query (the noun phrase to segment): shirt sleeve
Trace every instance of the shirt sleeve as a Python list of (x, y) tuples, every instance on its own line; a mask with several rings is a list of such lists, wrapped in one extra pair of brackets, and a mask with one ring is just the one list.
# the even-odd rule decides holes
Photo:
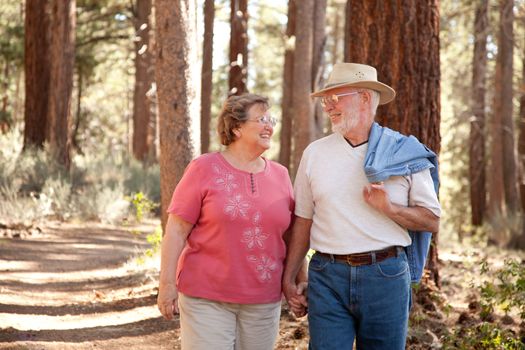
[(314, 212), (314, 206), (312, 193), (310, 183), (307, 172), (308, 156), (307, 152), (304, 152), (302, 157), (297, 171), (295, 180), (294, 184), (295, 202), (295, 215), (307, 219), (312, 219)]
[(173, 214), (192, 224), (196, 224), (199, 218), (201, 210), (202, 202), (204, 196), (202, 191), (203, 185), (202, 173), (197, 160), (193, 160), (187, 167), (181, 179), (174, 190), (170, 204), (167, 210), (168, 213)]
[(434, 189), (433, 181), (430, 174), (430, 169), (425, 170), (411, 175), (411, 184), (409, 198), (409, 206), (418, 206), (426, 208), (433, 212), (437, 217), (441, 217), (441, 209), (440, 204), (438, 200), (437, 195)]

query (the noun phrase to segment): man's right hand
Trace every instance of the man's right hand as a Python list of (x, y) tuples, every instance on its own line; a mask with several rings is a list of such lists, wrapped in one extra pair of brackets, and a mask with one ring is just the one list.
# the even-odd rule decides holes
[(290, 308), (296, 317), (301, 317), (307, 315), (307, 305), (308, 307), (307, 298), (307, 282), (301, 282), (297, 284), (293, 283), (288, 283), (283, 286), (283, 291), (285, 295), (287, 301)]
[(159, 292), (157, 300), (157, 305), (159, 310), (165, 319), (169, 320), (173, 320), (174, 314), (179, 314), (178, 303), (178, 292), (175, 283), (159, 283)]

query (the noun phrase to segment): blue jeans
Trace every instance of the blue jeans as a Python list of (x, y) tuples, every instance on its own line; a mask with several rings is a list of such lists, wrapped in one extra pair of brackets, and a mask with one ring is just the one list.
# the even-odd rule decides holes
[(315, 350), (338, 349), (352, 349), (355, 338), (357, 349), (374, 350), (378, 349), (399, 350), (405, 349), (405, 345), (408, 325), (410, 290), (410, 277), (406, 254), (401, 251), (397, 256), (369, 265), (355, 267), (334, 259), (314, 254), (309, 265), (308, 301), (309, 305), (308, 316), (310, 335), (310, 349)]

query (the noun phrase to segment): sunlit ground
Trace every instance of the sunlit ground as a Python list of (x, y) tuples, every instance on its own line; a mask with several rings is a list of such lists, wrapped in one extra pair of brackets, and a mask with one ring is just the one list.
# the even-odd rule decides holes
[[(87, 239), (81, 234), (69, 234), (64, 237), (57, 233), (43, 234), (39, 237), (30, 237), (31, 242), (26, 242), (32, 247), (47, 243), (51, 252), (30, 254), (20, 254), (20, 260), (16, 260), (16, 253), (12, 255), (15, 260), (0, 259), (0, 328), (13, 328), (19, 330), (57, 330), (78, 329), (121, 325), (159, 317), (154, 298), (159, 262), (159, 257), (148, 258), (143, 256), (145, 236), (127, 233), (102, 232), (90, 232), (91, 243), (81, 242)], [(2, 248), (6, 249), (10, 243), (23, 244), (20, 240), (2, 240)], [(96, 251), (104, 252), (105, 257), (96, 258)], [(85, 269), (80, 268), (83, 264), (82, 259), (88, 259)], [(152, 227), (147, 226), (143, 232), (153, 231)], [(140, 301), (137, 307), (133, 307), (133, 302)], [(78, 267), (71, 270), (71, 265)]]

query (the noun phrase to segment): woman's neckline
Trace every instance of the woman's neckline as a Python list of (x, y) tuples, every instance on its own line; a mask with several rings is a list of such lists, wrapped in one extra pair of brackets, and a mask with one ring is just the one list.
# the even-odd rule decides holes
[(218, 151), (217, 154), (218, 156), (225, 165), (229, 168), (237, 172), (249, 175), (254, 175), (266, 173), (268, 170), (268, 162), (266, 158), (262, 156), (260, 156), (262, 160), (263, 160), (265, 164), (264, 168), (260, 171), (256, 172), (252, 172), (241, 169), (240, 169), (236, 167), (228, 161), (228, 159), (224, 156), (222, 152)]

